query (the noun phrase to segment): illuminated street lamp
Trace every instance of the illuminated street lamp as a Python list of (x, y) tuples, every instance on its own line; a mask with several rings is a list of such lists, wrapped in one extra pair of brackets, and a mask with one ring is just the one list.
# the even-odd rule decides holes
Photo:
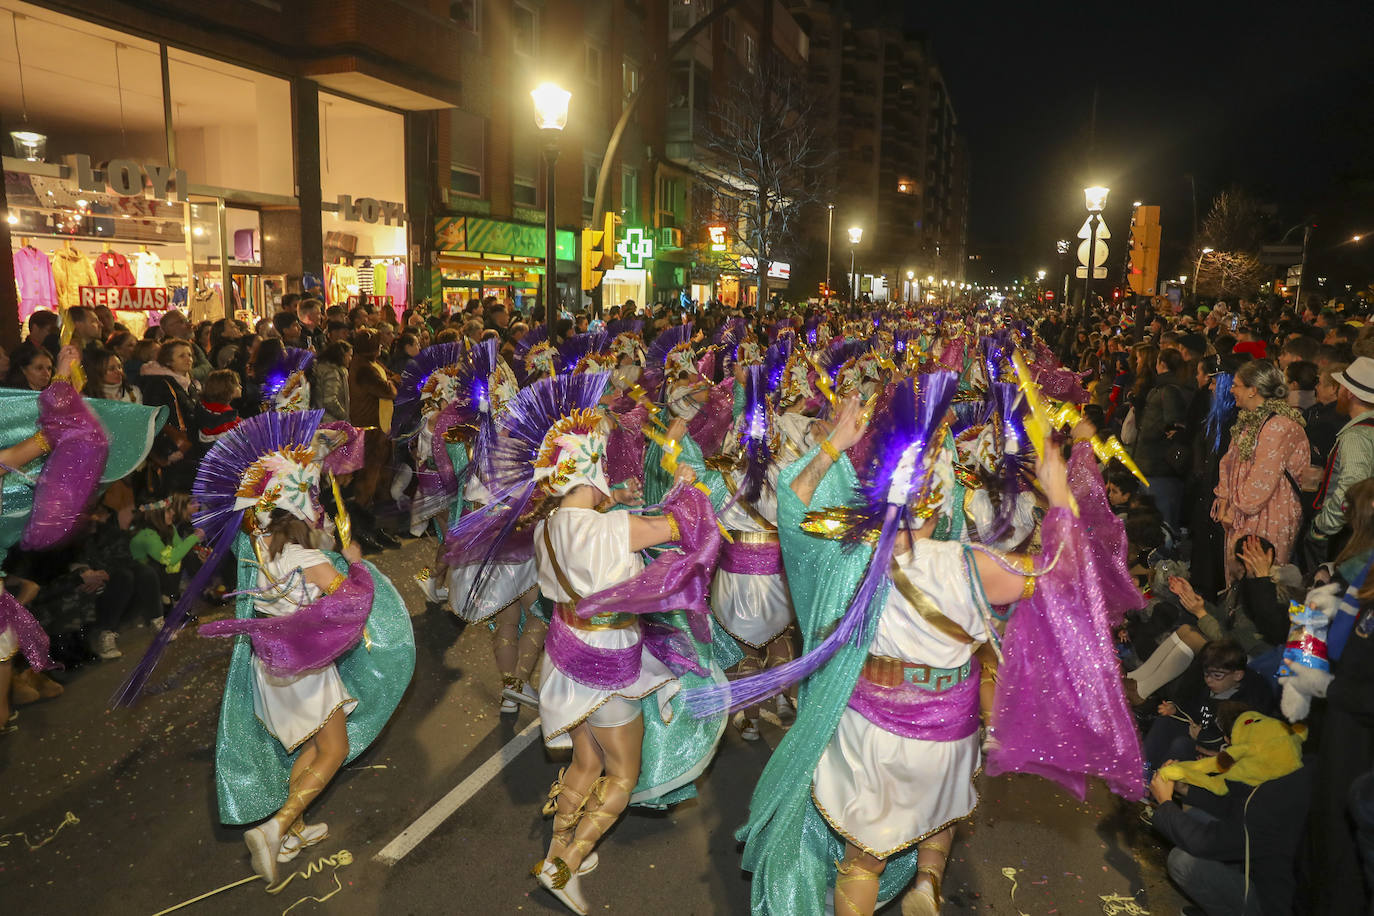
[(1192, 294), (1194, 299), (1196, 299), (1198, 274), (1200, 273), (1200, 266), (1204, 256), (1213, 252), (1215, 250), (1211, 247), (1203, 247), (1200, 252), (1195, 269), (1195, 273), (1193, 276), (1193, 283)]
[(908, 269), (907, 274), (907, 294), (906, 299), (909, 306), (914, 298), (915, 292), (914, 271)]
[(546, 257), (544, 283), (545, 287), (545, 323), (551, 334), (556, 311), (557, 263), (555, 208), (556, 186), (555, 164), (558, 157), (561, 134), (567, 123), (571, 93), (552, 83), (545, 82), (530, 92), (534, 106), (535, 122), (543, 137), (543, 148), (546, 170)]
[(855, 226), (848, 229), (848, 236), (851, 246), (851, 270), (850, 274), (851, 284), (851, 302), (857, 302), (858, 298), (858, 286), (855, 265), (855, 248), (861, 241), (863, 233), (863, 228)]
[(827, 204), (828, 214), (827, 237), (826, 280), (826, 294), (827, 302), (830, 295), (831, 283), (831, 253), (832, 249), (834, 205), (833, 203)]
[(1083, 307), (1085, 315), (1088, 309), (1091, 297), (1091, 289), (1096, 267), (1095, 260), (1098, 226), (1101, 221), (1100, 213), (1105, 207), (1109, 192), (1108, 188), (1101, 186), (1093, 186), (1084, 189), (1086, 208), (1089, 214), (1088, 222), (1090, 227), (1086, 268)]

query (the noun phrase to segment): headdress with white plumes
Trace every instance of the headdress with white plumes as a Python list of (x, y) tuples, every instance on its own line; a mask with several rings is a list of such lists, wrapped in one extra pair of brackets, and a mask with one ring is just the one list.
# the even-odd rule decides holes
[(408, 362), (401, 375), (394, 401), (390, 437), (402, 441), (413, 437), (419, 430), (426, 416), (444, 408), (459, 390), (464, 367), (470, 360), (463, 343), (452, 342), (433, 345), (424, 349)]
[(311, 350), (299, 348), (284, 348), (282, 353), (267, 373), (261, 386), (262, 402), (268, 409), (282, 411), (300, 411), (310, 408), (310, 387), (306, 374), (316, 358)]
[(758, 499), (767, 481), (767, 475), (776, 451), (776, 425), (769, 393), (765, 366), (747, 367), (744, 385), (744, 405), (736, 427), (740, 455), (743, 465), (743, 478), (737, 496), (751, 504)]

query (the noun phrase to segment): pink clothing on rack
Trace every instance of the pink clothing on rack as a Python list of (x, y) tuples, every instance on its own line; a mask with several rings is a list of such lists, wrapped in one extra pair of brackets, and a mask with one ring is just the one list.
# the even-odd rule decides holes
[[(386, 287), (385, 294), (392, 297), (393, 308), (402, 309), (407, 306), (407, 267), (404, 261), (398, 261), (386, 268)], [(383, 294), (379, 289), (378, 294)]]
[(23, 322), (35, 311), (41, 308), (56, 311), (58, 306), (58, 298), (51, 264), (47, 256), (31, 246), (24, 246), (15, 251), (12, 259), (20, 297), (20, 317)]

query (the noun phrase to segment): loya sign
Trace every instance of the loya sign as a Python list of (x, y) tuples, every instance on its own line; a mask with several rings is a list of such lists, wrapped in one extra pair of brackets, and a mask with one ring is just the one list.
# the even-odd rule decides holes
[(80, 190), (96, 193), (103, 193), (125, 198), (145, 196), (162, 200), (185, 200), (190, 190), (185, 171), (150, 162), (140, 162), (130, 159), (111, 159), (102, 171), (95, 169), (89, 156), (82, 154), (68, 156), (68, 165)]
[(368, 197), (361, 198), (356, 201), (349, 195), (339, 195), (337, 199), (337, 209), (340, 219), (347, 221), (359, 221), (369, 223), (376, 223), (380, 220), (386, 225), (403, 225), (406, 218), (404, 204), (391, 201), (381, 201)]
[(89, 308), (103, 306), (113, 309), (155, 311), (167, 311), (171, 306), (171, 300), (166, 287), (101, 287), (81, 286), (79, 290), (79, 302), (81, 306)]

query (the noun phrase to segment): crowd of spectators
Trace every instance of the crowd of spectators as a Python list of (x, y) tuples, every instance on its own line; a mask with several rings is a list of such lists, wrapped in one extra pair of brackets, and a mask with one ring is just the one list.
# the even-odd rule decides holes
[[(1101, 431), (1118, 434), (1149, 482), (1146, 487), (1116, 461), (1105, 469), (1109, 500), (1126, 525), (1131, 567), (1149, 603), (1129, 617), (1118, 635), (1127, 691), (1141, 727), (1153, 823), (1170, 844), (1169, 873), (1200, 910), (1209, 914), (1366, 913), (1374, 863), (1369, 804), (1374, 775), (1374, 671), (1364, 657), (1374, 606), (1374, 581), (1364, 586), (1364, 572), (1374, 556), (1374, 324), (1363, 307), (1309, 305), (1300, 313), (1278, 298), (1155, 312), (1146, 307), (1104, 305), (1044, 316), (1038, 333), (1082, 379)], [(1333, 638), (1329, 673), (1316, 673), (1315, 704), (1294, 732), (1305, 737), (1301, 770), (1277, 766), (1264, 778), (1230, 779), (1239, 732), (1259, 713), (1284, 722), (1280, 675), (1291, 634), (1290, 608), (1328, 582), (1356, 608), (1355, 633), (1339, 655)], [(1162, 775), (1166, 763), (1212, 758), (1231, 792), (1209, 792)]]

